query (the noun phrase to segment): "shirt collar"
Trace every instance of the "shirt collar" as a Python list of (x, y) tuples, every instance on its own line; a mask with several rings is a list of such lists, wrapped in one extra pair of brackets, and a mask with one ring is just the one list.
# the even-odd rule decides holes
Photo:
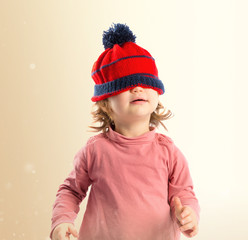
[(150, 125), (150, 131), (147, 132), (139, 136), (135, 137), (127, 137), (115, 131), (110, 127), (109, 126), (107, 133), (106, 131), (106, 136), (111, 140), (120, 144), (140, 144), (144, 143), (151, 142), (154, 140), (156, 131), (156, 127), (151, 127)]

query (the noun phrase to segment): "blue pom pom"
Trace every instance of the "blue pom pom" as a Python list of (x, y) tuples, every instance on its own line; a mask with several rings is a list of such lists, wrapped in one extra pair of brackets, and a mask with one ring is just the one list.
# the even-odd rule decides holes
[(112, 48), (115, 44), (117, 44), (121, 45), (126, 42), (130, 42), (130, 41), (135, 43), (135, 39), (136, 37), (132, 32), (127, 25), (118, 23), (116, 24), (114, 24), (114, 26), (109, 28), (109, 30), (103, 32), (103, 39), (102, 39), (105, 50), (108, 48)]

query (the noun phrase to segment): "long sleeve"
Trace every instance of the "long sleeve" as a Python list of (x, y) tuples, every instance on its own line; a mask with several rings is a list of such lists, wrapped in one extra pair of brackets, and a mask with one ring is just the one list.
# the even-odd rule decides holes
[(200, 207), (197, 199), (193, 190), (193, 182), (190, 173), (187, 160), (183, 154), (174, 143), (173, 141), (171, 146), (170, 153), (170, 165), (168, 187), (168, 198), (170, 203), (172, 215), (174, 222), (178, 221), (177, 220), (175, 214), (175, 208), (174, 203), (172, 198), (176, 196), (179, 197), (181, 201), (183, 206), (187, 205), (194, 209), (195, 213), (196, 212), (198, 223), (200, 219)]
[(73, 223), (80, 209), (79, 206), (83, 199), (85, 198), (88, 188), (92, 183), (88, 175), (87, 164), (85, 155), (86, 147), (82, 147), (77, 153), (74, 158), (74, 167), (72, 171), (71, 171), (69, 175), (59, 187), (57, 192), (55, 201), (53, 205), (52, 218), (51, 217), (52, 222), (50, 236), (52, 239), (52, 233), (54, 229), (58, 224), (65, 223)]

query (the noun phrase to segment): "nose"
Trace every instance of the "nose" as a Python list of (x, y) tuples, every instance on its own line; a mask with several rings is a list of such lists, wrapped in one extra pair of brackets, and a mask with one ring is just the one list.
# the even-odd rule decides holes
[(138, 86), (135, 87), (129, 90), (133, 93), (137, 93), (145, 91), (144, 90), (142, 87)]

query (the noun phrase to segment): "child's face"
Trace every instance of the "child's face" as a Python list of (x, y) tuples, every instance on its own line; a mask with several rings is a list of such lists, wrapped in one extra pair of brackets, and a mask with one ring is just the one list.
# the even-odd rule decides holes
[[(137, 85), (136, 87), (116, 95), (108, 98), (112, 112), (113, 110), (112, 116), (114, 121), (123, 122), (131, 122), (135, 120), (140, 120), (144, 119), (149, 121), (151, 113), (157, 108), (158, 103), (159, 99), (159, 95), (157, 91), (156, 91), (151, 88), (143, 88)], [(146, 101), (141, 101), (131, 102), (138, 98), (144, 99)]]

